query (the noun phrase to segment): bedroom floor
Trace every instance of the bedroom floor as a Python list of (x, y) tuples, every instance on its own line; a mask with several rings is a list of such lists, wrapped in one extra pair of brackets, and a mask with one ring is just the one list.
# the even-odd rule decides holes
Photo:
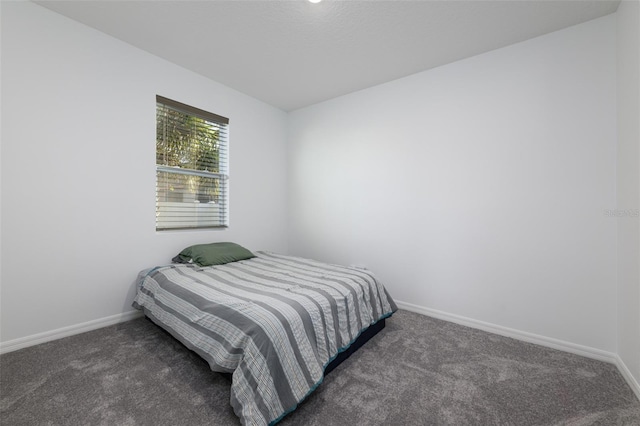
[[(327, 377), (322, 385), (294, 412), (286, 417), (280, 425), (576, 425), (640, 425), (640, 403), (613, 365), (503, 337), (405, 311), (399, 311), (387, 321), (387, 327)], [(0, 356), (0, 425), (239, 425), (229, 403), (229, 382), (220, 375), (211, 372), (206, 363), (148, 320), (136, 320), (10, 353)]]

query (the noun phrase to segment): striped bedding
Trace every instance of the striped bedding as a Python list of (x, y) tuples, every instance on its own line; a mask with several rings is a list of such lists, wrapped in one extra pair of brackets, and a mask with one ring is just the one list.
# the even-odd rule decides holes
[(141, 272), (134, 305), (184, 344), (206, 360), (213, 371), (232, 373), (231, 404), (242, 425), (259, 425), (274, 424), (291, 411), (322, 382), (324, 367), (340, 352), (348, 347), (364, 329), (393, 313), (397, 308), (385, 289), (370, 271), (266, 252), (257, 252), (255, 258), (219, 266), (169, 265)]

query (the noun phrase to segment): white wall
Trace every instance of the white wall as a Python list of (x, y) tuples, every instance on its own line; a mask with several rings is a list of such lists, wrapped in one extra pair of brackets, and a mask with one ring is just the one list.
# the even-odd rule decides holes
[[(2, 221), (1, 342), (5, 342), (132, 311), (133, 284), (139, 269), (167, 262), (185, 246), (198, 242), (235, 241), (254, 250), (286, 251), (286, 113), (149, 54), (29, 2), (2, 2)], [(223, 231), (155, 233), (155, 99), (156, 93), (230, 118), (230, 228)]]
[(617, 11), (618, 47), (617, 75), (618, 115), (617, 200), (620, 217), (616, 218), (618, 229), (618, 278), (619, 282), (618, 299), (618, 354), (637, 383), (640, 383), (640, 232), (639, 219), (635, 214), (640, 207), (640, 3), (636, 1), (622, 1)]
[(365, 264), (376, 272), (398, 301), (609, 352), (616, 351), (616, 221), (605, 215), (605, 210), (616, 209), (616, 19), (612, 15), (290, 113), (289, 146), (290, 252), (335, 262)]

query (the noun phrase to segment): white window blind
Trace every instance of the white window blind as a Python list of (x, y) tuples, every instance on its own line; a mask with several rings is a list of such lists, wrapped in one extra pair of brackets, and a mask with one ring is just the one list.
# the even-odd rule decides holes
[(228, 142), (227, 134), (229, 119), (157, 95), (156, 100), (156, 230), (184, 229), (226, 227), (228, 223)]

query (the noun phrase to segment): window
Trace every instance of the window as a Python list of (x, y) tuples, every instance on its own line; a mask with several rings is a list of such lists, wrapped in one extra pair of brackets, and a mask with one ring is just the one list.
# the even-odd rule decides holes
[(228, 223), (228, 171), (227, 140), (228, 119), (157, 95), (156, 104), (156, 230), (186, 229), (226, 227)]

